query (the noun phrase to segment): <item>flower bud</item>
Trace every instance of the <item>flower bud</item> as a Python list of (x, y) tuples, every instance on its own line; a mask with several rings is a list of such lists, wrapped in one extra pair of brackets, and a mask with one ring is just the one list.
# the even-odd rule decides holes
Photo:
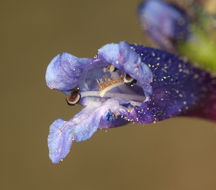
[(174, 5), (170, 3), (163, 2), (162, 0), (148, 0), (143, 3), (140, 4), (138, 8), (138, 14), (143, 30), (147, 32), (152, 39), (157, 43), (160, 48), (172, 51), (174, 47), (174, 45), (180, 41), (184, 41), (188, 38), (190, 33), (189, 30), (189, 19), (185, 11)]

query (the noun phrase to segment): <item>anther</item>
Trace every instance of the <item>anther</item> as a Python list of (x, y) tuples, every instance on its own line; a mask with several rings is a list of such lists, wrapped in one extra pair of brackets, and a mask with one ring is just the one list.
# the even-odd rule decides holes
[(71, 93), (66, 99), (67, 104), (70, 105), (74, 105), (78, 103), (81, 97), (81, 96), (78, 89), (76, 88), (77, 89), (73, 89)]
[(137, 82), (137, 81), (130, 76), (130, 75), (125, 73), (124, 76), (124, 83), (129, 86), (131, 86)]

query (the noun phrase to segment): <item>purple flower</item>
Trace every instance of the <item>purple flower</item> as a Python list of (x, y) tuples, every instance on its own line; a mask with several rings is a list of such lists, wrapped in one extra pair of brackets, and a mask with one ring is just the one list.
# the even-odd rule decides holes
[(92, 59), (86, 58), (78, 58), (68, 53), (62, 53), (56, 56), (50, 63), (47, 68), (46, 75), (46, 81), (49, 88), (64, 92), (68, 96), (67, 101), (69, 105), (81, 104), (84, 108), (70, 120), (66, 121), (58, 119), (51, 124), (48, 138), (49, 156), (53, 163), (57, 163), (64, 158), (69, 153), (71, 146), (74, 141), (79, 142), (89, 139), (99, 128), (110, 128), (123, 125), (131, 121), (139, 123), (151, 123), (180, 115), (196, 115), (201, 113), (196, 110), (204, 109), (205, 105), (200, 103), (205, 101), (210, 93), (209, 89), (216, 89), (210, 74), (197, 68), (192, 65), (169, 53), (155, 49), (141, 46), (128, 44), (127, 42), (121, 42), (117, 44), (112, 43), (106, 45), (99, 49), (96, 57)]
[(167, 49), (165, 50), (173, 51), (174, 45), (180, 41), (185, 41), (190, 35), (189, 23), (189, 19), (185, 11), (182, 9), (170, 3), (165, 2), (161, 0), (148, 0), (145, 2), (140, 4), (138, 8), (138, 14), (142, 28), (143, 28), (162, 49)]

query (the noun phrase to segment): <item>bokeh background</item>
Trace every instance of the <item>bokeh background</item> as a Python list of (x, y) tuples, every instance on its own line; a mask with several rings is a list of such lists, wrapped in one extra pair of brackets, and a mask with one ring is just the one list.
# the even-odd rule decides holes
[(44, 77), (47, 65), (56, 54), (65, 51), (69, 52), (79, 57), (93, 57), (101, 46), (107, 43), (125, 40), (131, 43), (147, 44), (141, 31), (136, 16), (136, 7), (140, 0), (93, 0), (89, 1), (63, 0), (39, 0), (35, 1), (29, 0), (1, 0), (0, 5), (0, 64), (1, 98), (0, 161), (0, 190), (27, 189), (36, 190), (40, 189), (51, 190), (63, 189), (90, 190), (130, 189), (163, 190), (216, 190), (216, 123), (197, 119), (185, 118), (172, 119), (152, 125), (144, 125), (132, 124), (122, 127), (105, 131), (99, 131), (88, 141), (74, 144), (69, 156), (61, 163), (57, 165), (52, 165), (48, 157), (47, 137), (50, 124), (57, 118), (70, 119), (81, 107), (70, 107), (66, 105), (64, 95), (59, 92), (50, 90), (46, 86)]

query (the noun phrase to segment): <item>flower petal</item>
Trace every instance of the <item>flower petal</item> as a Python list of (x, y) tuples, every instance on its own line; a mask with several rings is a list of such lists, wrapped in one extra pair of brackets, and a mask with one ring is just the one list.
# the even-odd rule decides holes
[(185, 11), (182, 9), (170, 3), (165, 2), (161, 0), (148, 0), (138, 6), (138, 14), (143, 30), (147, 31), (148, 33), (162, 49), (173, 50), (173, 41), (183, 41), (187, 39), (189, 37), (190, 33), (189, 23), (189, 19)]
[(60, 119), (55, 120), (50, 127), (50, 130), (48, 138), (49, 157), (53, 163), (57, 163), (63, 159), (68, 153), (71, 147), (73, 139), (73, 134), (71, 131), (71, 129), (64, 120)]
[[(162, 120), (182, 114), (188, 111), (198, 104), (199, 104), (209, 97), (209, 86), (212, 80), (212, 76), (207, 72), (198, 68), (176, 56), (164, 51), (159, 50), (136, 45), (132, 45), (135, 50), (137, 54), (141, 55), (142, 62), (148, 64), (149, 67), (154, 76), (153, 81), (151, 84), (153, 93), (152, 94), (150, 101), (144, 102), (141, 107), (136, 107), (135, 111), (137, 114), (135, 119), (142, 123), (149, 123)], [(212, 88), (216, 89), (215, 84)]]
[(83, 58), (78, 58), (68, 53), (64, 52), (64, 53), (59, 54), (55, 57), (54, 57), (50, 63), (47, 68), (46, 75), (46, 77), (45, 75), (47, 85), (49, 88), (63, 91), (68, 91), (76, 87), (78, 83), (80, 77), (83, 73), (86, 66), (90, 65), (90, 64), (92, 60), (91, 59)]
[(96, 107), (87, 107), (83, 109), (70, 120), (69, 121), (65, 121), (61, 119), (56, 119), (50, 127), (50, 130), (48, 138), (49, 156), (53, 163), (57, 163), (67, 156), (70, 150), (73, 140), (78, 141), (83, 141), (88, 139), (94, 134), (97, 129), (100, 122), (100, 117), (101, 119), (100, 113), (99, 113), (95, 111)]
[[(61, 119), (58, 119), (51, 124), (48, 139), (49, 156), (53, 163), (57, 163), (67, 156), (70, 150), (73, 141), (79, 142), (84, 141), (88, 139), (96, 132), (98, 128), (106, 128), (115, 127), (126, 123), (128, 122), (120, 118), (116, 118), (114, 115), (113, 118), (107, 116), (114, 111), (115, 113), (119, 110), (119, 106), (117, 100), (108, 100), (102, 104), (102, 103), (98, 102), (97, 104), (91, 104), (84, 108), (69, 121), (65, 121)], [(116, 122), (113, 122), (112, 119), (116, 120)]]
[(104, 46), (98, 50), (98, 58), (103, 61), (107, 62), (113, 65), (117, 68), (127, 73), (132, 77), (138, 81), (141, 85), (147, 99), (150, 98), (150, 97), (152, 93), (152, 89), (150, 83), (152, 82), (153, 76), (152, 72), (151, 71), (147, 65), (142, 62), (141, 56), (134, 51), (132, 46), (126, 42), (120, 42), (119, 44), (115, 44), (111, 43)]

